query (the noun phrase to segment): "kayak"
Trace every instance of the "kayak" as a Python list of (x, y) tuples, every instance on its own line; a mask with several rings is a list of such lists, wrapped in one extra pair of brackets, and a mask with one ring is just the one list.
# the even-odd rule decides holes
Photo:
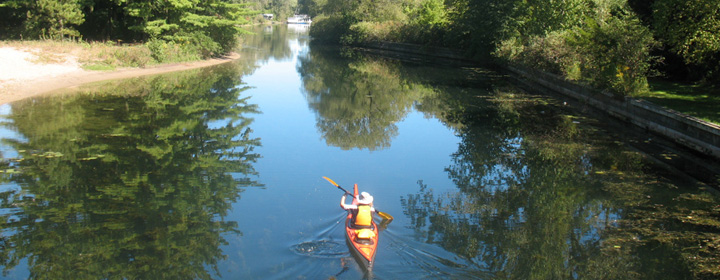
[[(346, 229), (346, 241), (351, 252), (355, 257), (359, 264), (368, 271), (371, 271), (373, 265), (378, 242), (378, 225), (372, 220), (370, 228), (357, 228), (353, 226), (352, 217), (353, 216), (352, 211), (348, 211), (345, 227)], [(354, 186), (354, 191), (353, 204), (356, 205), (358, 204), (357, 198), (359, 193), (357, 183)]]

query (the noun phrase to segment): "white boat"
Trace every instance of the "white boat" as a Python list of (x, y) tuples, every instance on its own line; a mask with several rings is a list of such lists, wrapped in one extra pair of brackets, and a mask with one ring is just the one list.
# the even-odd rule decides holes
[(293, 16), (288, 18), (287, 21), (288, 24), (311, 24), (312, 22), (311, 18), (307, 15), (301, 15), (303, 14), (297, 15), (297, 14)]

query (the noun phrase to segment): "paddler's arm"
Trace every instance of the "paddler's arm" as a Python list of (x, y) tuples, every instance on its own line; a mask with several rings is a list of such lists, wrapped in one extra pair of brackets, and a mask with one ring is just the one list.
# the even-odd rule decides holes
[(341, 208), (343, 208), (345, 210), (357, 209), (357, 206), (355, 205), (349, 204), (345, 204), (345, 200), (346, 198), (344, 194), (341, 198), (340, 204)]

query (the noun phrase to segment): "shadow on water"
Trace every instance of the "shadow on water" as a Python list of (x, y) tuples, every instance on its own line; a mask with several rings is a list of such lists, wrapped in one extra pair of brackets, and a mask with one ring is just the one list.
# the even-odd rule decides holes
[[(86, 279), (120, 278), (130, 279), (209, 279), (218, 274), (216, 264), (225, 257), (221, 249), (224, 234), (243, 235), (237, 223), (224, 220), (232, 203), (240, 199), (244, 188), (259, 185), (249, 177), (255, 173), (253, 164), (259, 156), (252, 151), (261, 142), (251, 134), (252, 116), (259, 113), (256, 106), (248, 103), (239, 80), (240, 68), (229, 64), (218, 67), (123, 81), (70, 95), (41, 97), (15, 102), (3, 120), (3, 127), (16, 136), (4, 135), (2, 144), (17, 155), (3, 160), (1, 201), (2, 213), (2, 248), (0, 255), (5, 276), (17, 278)], [(14, 268), (25, 265), (29, 276)]]

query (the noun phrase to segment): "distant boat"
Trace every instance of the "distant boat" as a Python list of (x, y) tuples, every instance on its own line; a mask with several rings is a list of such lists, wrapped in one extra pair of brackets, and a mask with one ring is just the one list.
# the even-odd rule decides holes
[(301, 14), (299, 15), (295, 15), (291, 17), (288, 18), (287, 21), (288, 24), (311, 24), (312, 22), (311, 18), (307, 15), (303, 15)]

